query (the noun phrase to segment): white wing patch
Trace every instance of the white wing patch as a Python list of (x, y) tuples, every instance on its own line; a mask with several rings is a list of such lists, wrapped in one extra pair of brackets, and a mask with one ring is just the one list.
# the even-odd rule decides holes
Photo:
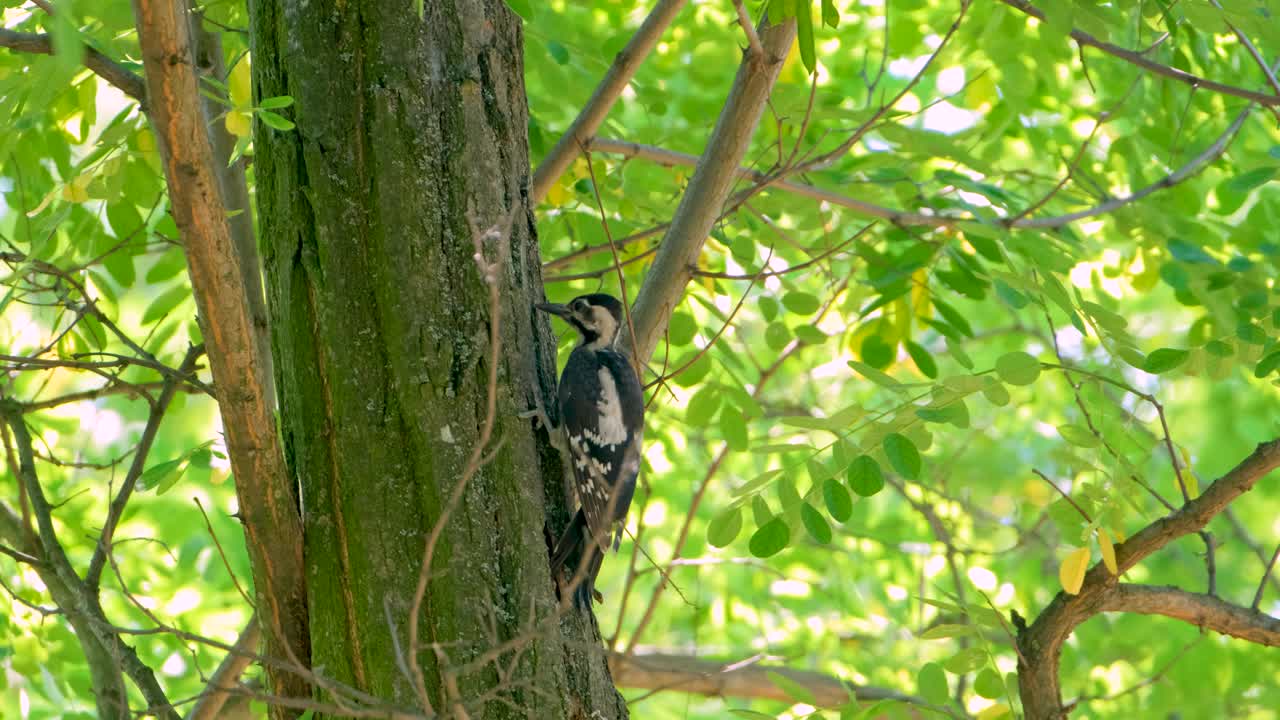
[(607, 368), (601, 368), (598, 372), (601, 393), (597, 406), (598, 426), (594, 431), (588, 428), (584, 431), (588, 439), (602, 447), (612, 447), (626, 442), (628, 434), (623, 418), (622, 408), (616, 383)]

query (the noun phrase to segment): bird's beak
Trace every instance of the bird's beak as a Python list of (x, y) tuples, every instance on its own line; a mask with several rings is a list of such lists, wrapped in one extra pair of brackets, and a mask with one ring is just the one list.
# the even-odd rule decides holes
[(544, 312), (558, 316), (562, 318), (566, 318), (570, 316), (570, 311), (567, 305), (550, 303), (537, 303), (534, 307)]

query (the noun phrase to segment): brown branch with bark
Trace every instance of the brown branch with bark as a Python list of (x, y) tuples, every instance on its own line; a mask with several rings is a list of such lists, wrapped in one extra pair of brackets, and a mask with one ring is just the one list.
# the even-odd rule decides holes
[[(181, 234), (214, 380), (219, 391), (219, 404), (258, 595), (258, 609), (267, 639), (268, 654), (286, 657), (305, 667), (310, 656), (301, 521), (273, 417), (274, 399), (268, 393), (267, 368), (262, 367), (261, 336), (254, 329), (240, 257), (231, 234), (201, 103), (185, 3), (174, 0), (134, 0), (133, 5), (151, 105), (149, 115), (159, 148), (176, 224)], [(310, 697), (310, 690), (300, 677), (270, 670), (272, 690), (282, 696)]]
[(652, 50), (666, 28), (685, 5), (688, 0), (660, 0), (617, 57), (590, 99), (557, 143), (539, 165), (530, 183), (530, 205), (535, 206), (544, 199), (552, 186), (579, 155), (587, 141), (593, 137), (645, 58)]
[(934, 705), (922, 698), (886, 688), (855, 684), (824, 673), (764, 663), (760, 656), (739, 661), (724, 661), (666, 653), (649, 653), (630, 655), (615, 652), (609, 657), (610, 668), (619, 686), (660, 692), (668, 690), (715, 697), (774, 700), (793, 703), (797, 699), (770, 678), (771, 673), (783, 677), (810, 693), (818, 707), (837, 707), (855, 700), (862, 702), (893, 700), (925, 708), (954, 717), (963, 717), (950, 708)]
[[(1071, 710), (1062, 703), (1059, 673), (1060, 654), (1064, 643), (1078, 625), (1100, 612), (1128, 612), (1163, 615), (1257, 643), (1269, 645), (1280, 643), (1280, 620), (1213, 597), (1177, 589), (1120, 584), (1102, 562), (1088, 572), (1078, 594), (1060, 593), (1018, 637), (1020, 690), (1024, 711), (1028, 720), (1061, 720)], [(1180, 508), (1151, 523), (1114, 549), (1119, 575), (1176, 539), (1198, 531), (1280, 464), (1280, 438), (1259, 445), (1251, 455)]]
[(791, 19), (775, 25), (767, 16), (761, 22), (758, 31), (764, 51), (761, 55), (749, 53), (744, 56), (726, 102), (692, 178), (682, 197), (650, 270), (632, 308), (632, 327), (618, 342), (619, 348), (634, 355), (638, 365), (645, 365), (664, 334), (672, 312), (681, 300), (701, 250), (732, 189), (741, 164), (796, 33), (796, 23)]
[[(145, 111), (146, 105), (146, 91), (143, 79), (138, 76), (122, 65), (95, 48), (86, 45), (83, 62), (87, 68), (120, 90), (126, 95), (138, 101)], [(51, 35), (43, 33), (25, 33), (0, 28), (0, 46), (19, 52), (35, 54), (54, 54), (54, 50)]]
[[(1069, 33), (1070, 37), (1081, 45), (1091, 47), (1152, 73), (1189, 85), (1194, 89), (1202, 89), (1222, 94), (1246, 99), (1263, 106), (1272, 107), (1280, 106), (1280, 95), (1271, 95), (1222, 83), (1150, 60), (1143, 53), (1127, 49), (1099, 39), (1088, 33), (1072, 28)], [(1026, 0), (1001, 0), (1001, 2), (1043, 22), (1046, 18), (1045, 13)]]

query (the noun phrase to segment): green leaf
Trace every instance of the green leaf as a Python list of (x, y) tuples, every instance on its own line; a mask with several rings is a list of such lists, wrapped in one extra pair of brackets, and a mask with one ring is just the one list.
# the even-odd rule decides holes
[(986, 664), (989, 655), (984, 648), (974, 647), (962, 650), (944, 662), (944, 666), (947, 671), (957, 675), (961, 675), (975, 670)]
[(1238, 175), (1227, 182), (1226, 186), (1235, 192), (1246, 193), (1272, 180), (1280, 172), (1280, 168), (1271, 166), (1256, 168)]
[(991, 404), (1002, 407), (1008, 404), (1011, 399), (1010, 394), (1003, 384), (991, 377), (989, 382), (985, 385), (982, 390), (984, 396)]
[(987, 699), (996, 699), (1004, 695), (1005, 691), (1004, 684), (1000, 674), (988, 667), (983, 669), (977, 676), (974, 682), (974, 690), (980, 696)]
[(148, 325), (166, 316), (172, 311), (185, 299), (191, 296), (190, 289), (184, 286), (178, 286), (162, 294), (151, 303), (144, 313), (141, 321), (142, 325)]
[[(758, 475), (743, 486), (733, 491), (733, 496), (738, 497), (758, 491), (764, 487), (775, 478), (782, 473), (782, 468), (775, 468), (764, 472)], [(796, 446), (800, 449), (807, 449), (806, 446)]]
[(1225, 358), (1230, 357), (1234, 354), (1234, 350), (1231, 345), (1218, 340), (1214, 340), (1207, 343), (1204, 348), (1207, 353), (1216, 357)]
[(1148, 355), (1143, 369), (1148, 373), (1161, 374), (1172, 370), (1183, 364), (1189, 358), (1189, 351), (1185, 350), (1169, 348), (1161, 348)]
[(816, 706), (817, 702), (813, 694), (810, 690), (794, 680), (774, 671), (766, 671), (766, 677), (776, 686), (787, 694), (790, 698), (799, 702)]
[(747, 450), (749, 446), (749, 437), (745, 419), (740, 412), (732, 410), (725, 410), (720, 413), (720, 429), (730, 449), (739, 452)]
[(1073, 424), (1064, 424), (1057, 427), (1058, 433), (1069, 443), (1076, 446), (1084, 448), (1092, 448), (1101, 445), (1101, 440), (1094, 433), (1084, 426)]
[(869, 497), (873, 496), (882, 490), (885, 483), (881, 468), (874, 458), (867, 455), (861, 455), (850, 464), (847, 473), (848, 483), (855, 493), (863, 497)]
[(685, 346), (692, 342), (697, 333), (697, 324), (691, 316), (682, 312), (672, 314), (668, 327), (668, 339), (674, 346)]
[(809, 74), (814, 73), (816, 66), (814, 31), (812, 17), (812, 7), (811, 0), (796, 0), (797, 37), (802, 61)]
[(852, 369), (878, 385), (897, 392), (903, 392), (904, 390), (902, 383), (885, 373), (859, 361), (853, 360), (846, 362)]
[(838, 27), (840, 16), (839, 12), (835, 5), (834, 0), (822, 0), (822, 21), (824, 25), (834, 29)]
[(946, 705), (949, 700), (949, 693), (948, 682), (942, 667), (938, 664), (930, 662), (922, 666), (917, 675), (917, 690), (920, 695), (929, 702), (936, 705)]
[(286, 108), (292, 105), (294, 101), (293, 97), (285, 95), (263, 99), (259, 104), (259, 108), (270, 110)]
[(921, 469), (921, 459), (917, 449), (910, 439), (899, 433), (891, 433), (883, 439), (883, 448), (894, 470), (904, 477), (910, 479), (916, 479)]
[(1019, 351), (1015, 351), (1006, 354), (997, 359), (995, 367), (997, 373), (1003, 381), (1009, 384), (1020, 386), (1032, 384), (1037, 379), (1041, 369), (1041, 362), (1027, 353)]
[(768, 523), (774, 516), (770, 509), (766, 500), (761, 495), (757, 495), (752, 498), (752, 511), (753, 519), (757, 526), (762, 526)]
[(1262, 358), (1255, 367), (1254, 374), (1257, 378), (1264, 378), (1280, 367), (1280, 350), (1276, 350)]
[(766, 328), (765, 337), (765, 341), (769, 348), (775, 351), (780, 351), (791, 341), (791, 334), (786, 325), (780, 322), (773, 322)]
[(691, 427), (701, 427), (707, 425), (721, 406), (722, 394), (716, 385), (706, 385), (695, 393), (688, 401), (686, 409), (685, 420)]
[(738, 536), (743, 526), (742, 507), (731, 507), (713, 518), (708, 527), (707, 534), (708, 543), (713, 547), (722, 548), (731, 544)]
[(507, 6), (523, 20), (527, 22), (533, 18), (534, 12), (530, 0), (506, 0)]
[(179, 458), (154, 465), (146, 470), (139, 476), (138, 481), (143, 490), (150, 490), (156, 487), (170, 475), (176, 472), (186, 459), (185, 456)]
[(931, 301), (933, 305), (947, 322), (965, 335), (972, 337), (973, 333), (972, 327), (966, 318), (960, 313), (948, 304), (934, 296)]
[(281, 131), (288, 131), (295, 128), (295, 124), (290, 120), (276, 113), (269, 110), (262, 110), (255, 114), (259, 119), (270, 128)]
[(1168, 243), (1168, 248), (1172, 256), (1179, 261), (1194, 264), (1220, 265), (1220, 263), (1200, 246), (1174, 237)]
[(829, 478), (823, 482), (823, 492), (825, 504), (830, 515), (838, 522), (842, 523), (848, 521), (852, 514), (852, 500), (846, 488), (834, 479)]
[(970, 636), (977, 634), (977, 628), (971, 625), (955, 624), (940, 624), (930, 628), (919, 635), (920, 639), (931, 640)]
[(793, 291), (785, 294), (782, 298), (782, 304), (789, 312), (799, 315), (813, 315), (821, 306), (820, 300), (815, 296), (809, 293), (797, 291)]
[(936, 363), (927, 350), (922, 345), (910, 340), (906, 340), (904, 344), (909, 355), (922, 374), (931, 379), (936, 379), (938, 372)]
[(780, 517), (774, 517), (758, 529), (753, 535), (749, 543), (749, 550), (754, 557), (767, 558), (777, 553), (786, 547), (790, 540), (790, 530), (784, 520)]
[(560, 65), (565, 65), (569, 62), (570, 56), (568, 51), (563, 44), (555, 40), (549, 40), (547, 43), (547, 48), (550, 55), (555, 62)]
[(800, 507), (800, 515), (805, 528), (816, 541), (822, 544), (829, 544), (832, 539), (832, 530), (826, 519), (808, 502), (803, 502)]
[(820, 345), (827, 341), (829, 336), (817, 327), (810, 325), (800, 325), (793, 329), (796, 338), (802, 342), (811, 345)]
[(896, 353), (896, 346), (886, 342), (884, 338), (877, 334), (868, 337), (863, 340), (861, 348), (861, 356), (863, 361), (870, 366), (878, 368), (888, 367), (894, 361)]

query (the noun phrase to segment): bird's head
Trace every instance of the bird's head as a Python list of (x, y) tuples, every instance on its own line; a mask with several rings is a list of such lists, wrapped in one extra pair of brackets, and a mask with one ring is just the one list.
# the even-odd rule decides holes
[(596, 293), (578, 296), (566, 304), (539, 303), (534, 306), (538, 309), (560, 317), (579, 331), (580, 345), (584, 345), (591, 349), (600, 349), (612, 346), (622, 326), (623, 318), (623, 308), (620, 301), (608, 294)]

